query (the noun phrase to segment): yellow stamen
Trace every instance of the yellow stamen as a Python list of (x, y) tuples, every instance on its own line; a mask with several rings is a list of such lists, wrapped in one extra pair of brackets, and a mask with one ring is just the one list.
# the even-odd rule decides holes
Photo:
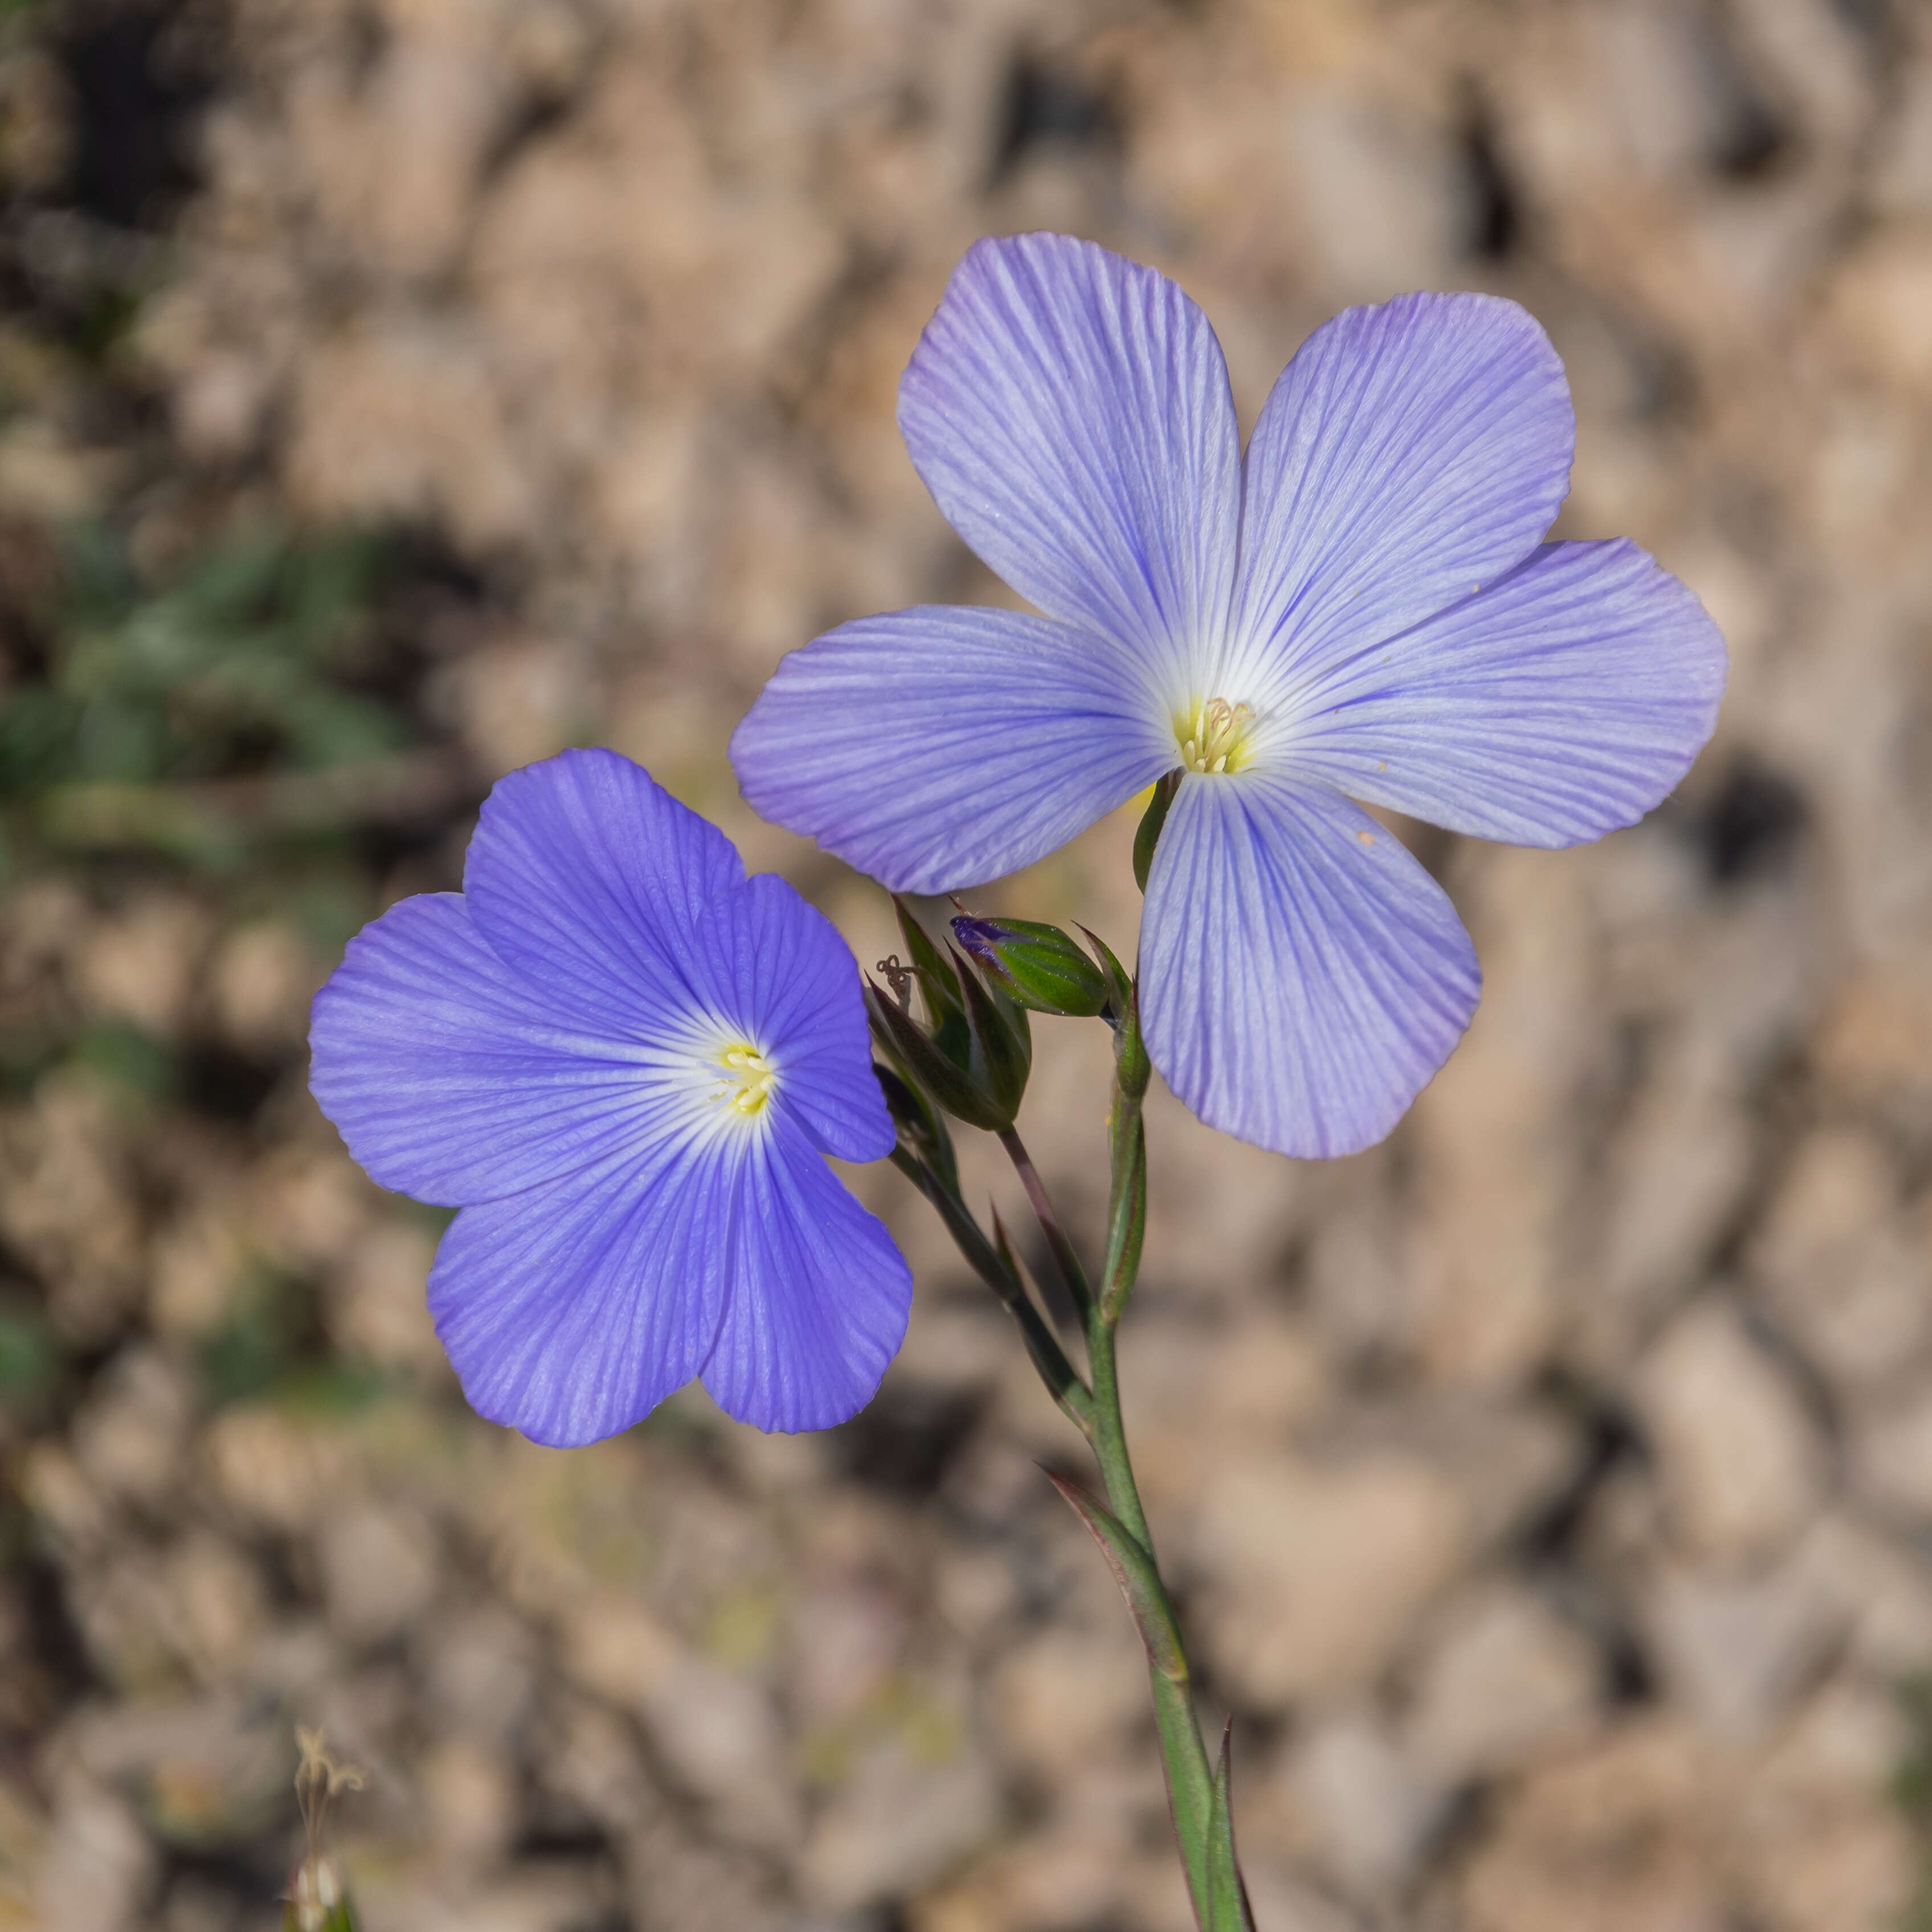
[(1183, 770), (1203, 774), (1215, 774), (1240, 769), (1244, 760), (1242, 755), (1253, 713), (1245, 703), (1232, 704), (1218, 696), (1199, 704), (1190, 721), (1184, 717), (1177, 724), (1177, 736), (1180, 740)]
[(770, 1099), (776, 1074), (762, 1055), (750, 1045), (740, 1042), (724, 1048), (718, 1063), (726, 1070), (727, 1077), (719, 1085), (716, 1096), (721, 1102), (728, 1102), (736, 1112), (749, 1118), (760, 1113)]

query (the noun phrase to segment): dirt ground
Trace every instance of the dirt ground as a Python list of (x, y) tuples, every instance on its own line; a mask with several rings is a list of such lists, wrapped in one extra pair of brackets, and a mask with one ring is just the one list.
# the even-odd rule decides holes
[[(1733, 676), (1718, 737), (1672, 802), (1598, 847), (1528, 854), (1405, 826), (1477, 936), (1487, 992), (1466, 1042), (1386, 1145), (1318, 1168), (1217, 1139), (1156, 1094), (1149, 1262), (1123, 1341), (1130, 1425), (1214, 1717), (1234, 1713), (1239, 1823), (1262, 1932), (1871, 1932), (1932, 1924), (1932, 12), (1908, 0), (13, 0), (0, 14), (0, 822), (8, 837), (0, 972), (0, 1928), (242, 1932), (274, 1926), (293, 1846), (293, 1725), (316, 1724), (367, 1773), (336, 1836), (372, 1932), (1183, 1932), (1138, 1646), (1103, 1569), (1035, 1466), (1082, 1464), (994, 1308), (889, 1168), (858, 1176), (919, 1276), (911, 1337), (871, 1411), (824, 1436), (764, 1438), (687, 1393), (628, 1436), (583, 1453), (537, 1450), (464, 1409), (422, 1305), (439, 1219), (364, 1182), (304, 1089), (306, 1000), (358, 922), (401, 893), (454, 884), (477, 802), (497, 774), (574, 742), (627, 752), (827, 909), (868, 962), (889, 946), (876, 891), (745, 811), (724, 762), (728, 731), (782, 654), (839, 620), (918, 601), (1006, 598), (938, 518), (896, 436), (893, 386), (955, 260), (979, 234), (1046, 226), (1093, 236), (1178, 276), (1221, 332), (1245, 422), (1297, 342), (1336, 308), (1415, 286), (1486, 288), (1528, 304), (1567, 362), (1581, 428), (1564, 535), (1636, 536), (1696, 590), (1728, 635)], [(1101, 1029), (1043, 1022), (1024, 1128), (1089, 1237), (1101, 1198)], [(1138, 918), (1124, 819), (984, 898), (1012, 911), (1084, 919), (1127, 953)], [(272, 556), (239, 592), (205, 574), (254, 531)], [(328, 574), (346, 530), (380, 550), (368, 579)], [(1018, 1191), (976, 1150), (972, 1172), (1018, 1221)], [(86, 595), (83, 536), (121, 574)]]

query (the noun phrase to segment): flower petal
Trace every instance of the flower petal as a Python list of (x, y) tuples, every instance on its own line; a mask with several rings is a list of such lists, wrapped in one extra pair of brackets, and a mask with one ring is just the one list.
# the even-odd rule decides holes
[(312, 1091), (358, 1162), (380, 1183), (428, 1202), (454, 1205), (517, 1192), (584, 1166), (648, 1133), (659, 1103), (636, 1048), (538, 996), (482, 941), (462, 896), (438, 893), (404, 899), (358, 934), (314, 1002), (310, 1036)]
[(1170, 670), (1190, 648), (1222, 634), (1232, 588), (1240, 497), (1238, 432), (1221, 349), (1204, 316), (1174, 282), (1148, 268), (1067, 236), (1038, 233), (981, 240), (962, 259), (902, 380), (898, 418), (914, 463), (950, 523), (994, 571), (1046, 613), (1125, 643)]
[(1574, 419), (1562, 363), (1539, 324), (1515, 303), (1482, 295), (1414, 295), (1343, 312), (1310, 334), (1278, 380), (1261, 414), (1246, 458), (1234, 652), (1218, 693), (1232, 700), (1272, 698), (1280, 680), (1353, 646), (1389, 638), (1456, 602), (1520, 562), (1546, 532), (1566, 492), (1574, 443)]
[(741, 1175), (730, 1277), (715, 1348), (702, 1372), (705, 1387), (727, 1413), (766, 1430), (793, 1432), (828, 1426), (847, 1419), (869, 1400), (903, 1340), (911, 1301), (910, 1271), (882, 1223), (860, 1205), (799, 1132), (781, 1118), (759, 1140)]
[(1668, 795), (1712, 733), (1726, 674), (1724, 638), (1694, 593), (1631, 542), (1546, 544), (1502, 581), (1312, 682), (1306, 700), (1310, 714), (1282, 754), (1297, 772), (1453, 830), (1525, 844), (1554, 847), (1581, 842), (1634, 822)]
[(573, 750), (512, 773), (498, 782), (485, 804), (465, 863), (464, 892), (478, 930), (502, 959), (574, 1013), (595, 1018), (622, 1037), (635, 1022), (640, 1002), (679, 987), (685, 937), (713, 898), (744, 879), (743, 864), (725, 835), (663, 791), (641, 767), (612, 751)]
[(1034, 862), (1133, 795), (1178, 760), (1144, 678), (1117, 647), (1066, 626), (1022, 614), (968, 607), (922, 607), (848, 623), (786, 657), (732, 737), (731, 758), (746, 800), (763, 818), (806, 836), (894, 890), (935, 893), (982, 884)]
[(781, 878), (765, 874), (715, 901), (693, 933), (689, 970), (694, 985), (710, 1008), (742, 1032), (776, 1070), (772, 1106), (799, 1120), (820, 1151), (860, 1161), (882, 1159), (892, 1150), (896, 1136), (872, 1062), (868, 1030), (856, 961), (835, 928)]
[(574, 1447), (628, 1428), (696, 1374), (712, 1348), (722, 1308), (732, 1222), (752, 1136), (740, 1133), (704, 1139), (669, 1136), (647, 1154), (614, 1158), (526, 1193), (464, 1208), (445, 1234), (429, 1279), (429, 1302), (437, 1330), (472, 1408), (543, 1444)]
[(1345, 798), (1271, 772), (1184, 778), (1156, 851), (1142, 927), (1142, 995), (1149, 1053), (1173, 1091), (1208, 1124), (1282, 1154), (1324, 1158), (1357, 1151), (1384, 1138), (1452, 1049), (1474, 1012), (1480, 986), (1473, 947), (1447, 896), (1396, 840)]

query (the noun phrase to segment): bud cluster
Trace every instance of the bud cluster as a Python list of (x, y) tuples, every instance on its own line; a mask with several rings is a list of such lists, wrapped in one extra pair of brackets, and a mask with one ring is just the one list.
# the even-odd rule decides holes
[(1013, 1126), (1030, 1074), (1033, 1052), (1028, 1013), (1114, 1018), (1126, 1010), (1132, 987), (1127, 974), (1101, 941), (1093, 940), (1100, 963), (1059, 928), (1029, 920), (956, 916), (942, 951), (901, 898), (894, 902), (907, 952), (878, 963), (886, 986), (868, 980), (866, 999), (872, 1034), (886, 1062), (880, 1078), (903, 1144), (950, 1180), (955, 1165), (943, 1114), (995, 1133)]

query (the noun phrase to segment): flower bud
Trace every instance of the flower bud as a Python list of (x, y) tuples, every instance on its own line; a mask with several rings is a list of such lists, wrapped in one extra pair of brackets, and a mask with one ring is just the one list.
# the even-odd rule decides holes
[(974, 968), (964, 953), (953, 953), (971, 1035), (973, 1069), (976, 1078), (1004, 1118), (999, 1125), (1010, 1127), (1018, 1112), (1030, 1073), (1032, 1049), (1030, 1028), (1024, 1009), (1010, 998), (999, 983)]
[(1095, 1016), (1108, 1004), (1109, 988), (1106, 974), (1073, 939), (1055, 926), (1027, 920), (959, 916), (952, 921), (952, 930), (960, 946), (1016, 1004), (1030, 1010), (1060, 1016)]
[(880, 1083), (900, 1144), (956, 1194), (959, 1185), (956, 1154), (943, 1114), (922, 1089), (906, 1080), (892, 1067), (874, 1063), (874, 1071)]
[[(865, 997), (874, 1042), (905, 1082), (948, 1114), (986, 1131), (1000, 1132), (1012, 1125), (1030, 1071), (1031, 1044), (1025, 1011), (965, 955), (954, 950), (943, 956), (902, 901), (895, 900), (912, 964), (902, 966), (896, 956), (879, 964), (893, 988), (890, 996), (868, 980)], [(914, 1010), (910, 992), (916, 984), (926, 1015), (922, 1022)], [(908, 1124), (901, 1121), (902, 1140)]]
[(1156, 848), (1182, 774), (1177, 770), (1164, 776), (1153, 788), (1150, 800), (1136, 832), (1132, 853), (1132, 866), (1136, 882), (1143, 893), (1146, 892)]
[[(1001, 1051), (1006, 1043), (998, 1030), (994, 1036), (1000, 1069), (997, 1078), (988, 1064), (968, 1013), (963, 1010), (948, 1016), (935, 1034), (868, 980), (865, 991), (868, 1018), (874, 1040), (907, 1084), (928, 1096), (938, 1108), (974, 1126), (997, 1132), (1012, 1125), (1018, 1096), (1012, 1092), (1009, 1053)], [(969, 972), (976, 1000), (986, 1004), (990, 998)]]

